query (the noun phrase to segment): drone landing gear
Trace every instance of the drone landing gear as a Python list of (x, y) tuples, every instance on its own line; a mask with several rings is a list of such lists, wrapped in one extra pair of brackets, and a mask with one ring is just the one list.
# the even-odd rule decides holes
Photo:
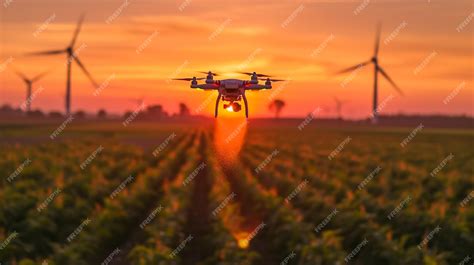
[(219, 93), (216, 101), (215, 111), (215, 115), (216, 119), (218, 115), (218, 110), (220, 98), (221, 98), (221, 94)]
[(248, 104), (245, 94), (243, 95), (243, 99), (245, 107), (245, 113), (247, 120), (248, 118)]

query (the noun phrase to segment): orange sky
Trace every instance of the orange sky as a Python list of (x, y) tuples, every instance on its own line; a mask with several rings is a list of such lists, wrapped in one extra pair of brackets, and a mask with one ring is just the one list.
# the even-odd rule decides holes
[[(93, 111), (103, 107), (114, 113), (138, 108), (134, 99), (143, 97), (146, 104), (160, 103), (170, 112), (177, 111), (179, 101), (187, 103), (192, 110), (205, 106), (201, 114), (212, 115), (214, 98), (206, 105), (206, 100), (212, 92), (192, 91), (186, 82), (168, 82), (168, 78), (193, 76), (198, 71), (210, 70), (226, 73), (228, 77), (246, 77), (231, 74), (236, 71), (256, 71), (292, 80), (286, 83), (274, 84), (274, 91), (249, 92), (250, 116), (270, 116), (267, 107), (270, 97), (282, 98), (288, 103), (282, 116), (303, 116), (321, 106), (323, 116), (335, 115), (333, 96), (348, 101), (343, 109), (344, 116), (352, 118), (368, 117), (371, 109), (373, 67), (358, 71), (353, 80), (345, 81), (351, 74), (334, 76), (335, 71), (369, 59), (372, 55), (376, 21), (383, 21), (379, 63), (406, 93), (404, 97), (399, 96), (384, 79), (379, 82), (379, 102), (387, 101), (381, 113), (433, 113), (473, 115), (473, 1), (425, 0), (378, 0), (351, 1), (347, 0), (269, 1), (234, 0), (230, 1), (188, 0), (157, 1), (145, 0), (112, 1), (74, 0), (63, 1), (57, 0), (2, 0), (0, 7), (1, 16), (0, 39), (0, 104), (8, 103), (17, 106), (23, 103), (25, 96), (24, 84), (10, 70), (16, 68), (31, 76), (51, 68), (53, 72), (35, 85), (33, 89), (43, 88), (32, 102), (33, 108), (64, 111), (65, 75), (65, 56), (61, 55), (42, 58), (21, 56), (25, 52), (65, 48), (70, 41), (79, 15), (86, 11), (87, 16), (76, 46), (79, 57), (96, 79), (104, 88), (99, 95), (94, 96), (94, 88), (75, 64), (73, 68), (72, 93), (72, 108)], [(452, 99), (446, 104), (442, 103), (450, 94)]]

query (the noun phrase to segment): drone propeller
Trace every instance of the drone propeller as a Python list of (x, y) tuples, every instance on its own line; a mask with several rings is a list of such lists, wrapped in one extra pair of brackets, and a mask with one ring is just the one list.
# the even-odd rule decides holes
[(206, 71), (208, 72), (204, 71), (199, 71), (197, 72), (204, 74), (208, 74), (206, 75), (211, 74), (213, 76), (221, 76), (219, 74), (215, 73), (214, 73), (211, 71)]
[(263, 74), (258, 74), (254, 72), (253, 73), (247, 72), (238, 72), (241, 74), (252, 76), (255, 74), (257, 77), (271, 77), (271, 76)]
[(184, 81), (191, 81), (195, 79), (198, 80), (203, 80), (207, 78), (175, 78), (171, 80)]
[(267, 81), (268, 80), (272, 82), (277, 82), (286, 81), (288, 80), (278, 79), (263, 78), (259, 78), (259, 80), (263, 81)]

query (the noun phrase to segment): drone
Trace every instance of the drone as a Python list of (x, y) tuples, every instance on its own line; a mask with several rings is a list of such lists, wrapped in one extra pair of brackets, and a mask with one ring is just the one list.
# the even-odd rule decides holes
[[(218, 92), (215, 109), (215, 117), (217, 117), (220, 100), (224, 101), (223, 108), (230, 112), (238, 112), (242, 109), (241, 104), (241, 100), (243, 100), (245, 107), (245, 114), (248, 119), (248, 102), (245, 94), (247, 90), (254, 91), (270, 89), (272, 88), (272, 82), (285, 81), (280, 79), (272, 79), (269, 75), (245, 72), (240, 72), (238, 73), (250, 76), (250, 80), (231, 79), (215, 80), (214, 77), (221, 75), (209, 71), (207, 72), (198, 72), (200, 73), (207, 74), (207, 77), (197, 78), (198, 77), (186, 78), (177, 78), (172, 80), (187, 81), (191, 81), (190, 87), (194, 89), (211, 90), (217, 90)], [(198, 84), (198, 80), (205, 80), (205, 84)], [(265, 81), (264, 85), (259, 84), (259, 81)]]

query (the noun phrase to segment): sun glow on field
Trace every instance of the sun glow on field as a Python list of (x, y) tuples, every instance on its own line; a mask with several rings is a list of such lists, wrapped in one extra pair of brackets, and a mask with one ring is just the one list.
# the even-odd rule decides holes
[(237, 241), (239, 248), (245, 249), (248, 248), (249, 245), (248, 236), (250, 234), (246, 233), (243, 232), (235, 235), (234, 235)]
[(243, 117), (230, 118), (225, 116), (223, 117), (219, 117), (216, 119), (214, 131), (214, 143), (216, 148), (217, 154), (221, 162), (225, 163), (229, 165), (234, 163), (237, 159), (240, 151), (244, 142), (245, 136), (247, 129), (247, 120)]

